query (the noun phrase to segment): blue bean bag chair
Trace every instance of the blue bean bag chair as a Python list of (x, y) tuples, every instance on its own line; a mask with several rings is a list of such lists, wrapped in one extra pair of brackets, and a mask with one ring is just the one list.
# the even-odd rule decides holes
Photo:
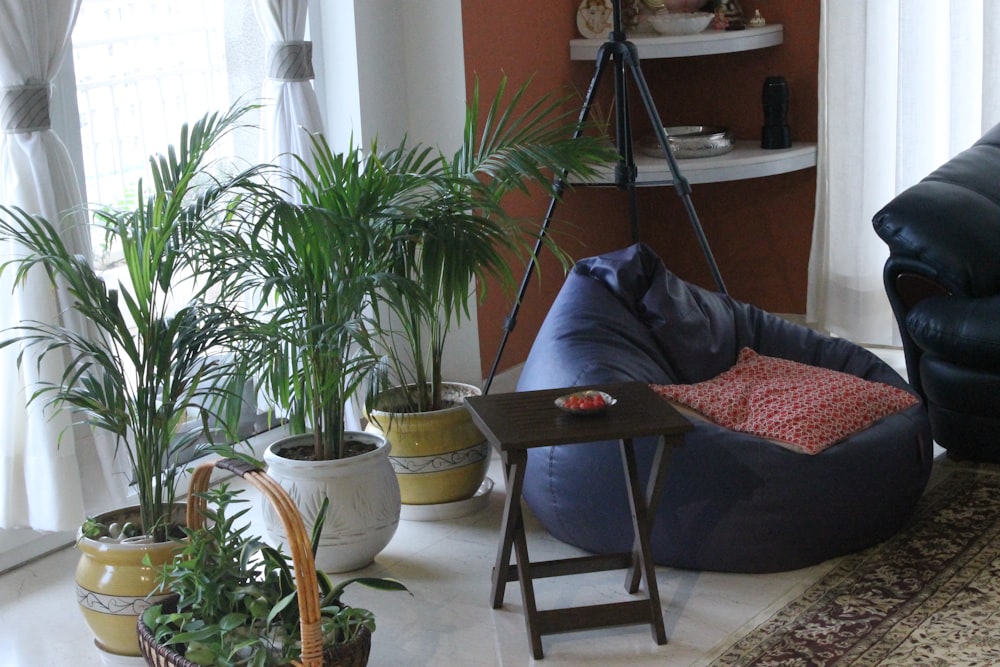
[[(696, 418), (683, 447), (673, 450), (661, 503), (657, 509), (651, 539), (655, 563), (685, 569), (756, 573), (797, 569), (876, 544), (895, 533), (909, 517), (926, 484), (932, 461), (932, 443), (925, 409), (920, 403), (885, 417), (815, 455), (793, 451), (770, 440)], [(573, 268), (539, 331), (519, 379), (518, 390), (533, 390), (632, 380), (661, 384), (704, 382), (732, 367), (743, 347), (764, 355), (840, 371), (915, 393), (891, 367), (869, 352), (846, 340), (827, 337), (724, 295), (693, 286), (670, 273), (648, 246), (638, 245), (578, 262)], [(630, 551), (633, 539), (619, 452), (615, 441), (531, 449), (522, 496), (532, 512), (555, 538), (597, 554)], [(647, 439), (636, 442), (643, 480), (648, 475), (654, 441)]]

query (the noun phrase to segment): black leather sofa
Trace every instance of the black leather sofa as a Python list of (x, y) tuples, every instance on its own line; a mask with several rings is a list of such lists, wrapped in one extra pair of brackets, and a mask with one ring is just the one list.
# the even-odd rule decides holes
[(1000, 124), (972, 146), (951, 159), (915, 185), (902, 192), (873, 217), (874, 229), (891, 251), (884, 268), (884, 284), (901, 334), (909, 381), (926, 400), (934, 440), (956, 458), (1000, 462)]

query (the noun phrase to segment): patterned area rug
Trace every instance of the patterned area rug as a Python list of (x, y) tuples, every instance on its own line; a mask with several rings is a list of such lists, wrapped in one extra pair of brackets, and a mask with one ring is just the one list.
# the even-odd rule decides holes
[(1000, 664), (1000, 478), (995, 471), (955, 470), (926, 493), (909, 525), (893, 538), (868, 550), (844, 558), (828, 575), (724, 652), (710, 667), (758, 667), (885, 666), (991, 667)]

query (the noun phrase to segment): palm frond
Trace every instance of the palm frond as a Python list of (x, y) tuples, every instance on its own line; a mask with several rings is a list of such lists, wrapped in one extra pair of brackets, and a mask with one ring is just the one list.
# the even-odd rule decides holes
[[(505, 291), (512, 291), (516, 282), (510, 266), (513, 258), (527, 258), (538, 237), (522, 228), (522, 221), (507, 213), (505, 196), (512, 191), (529, 193), (538, 187), (545, 196), (559, 195), (564, 187), (554, 187), (559, 179), (592, 176), (597, 165), (615, 159), (616, 153), (606, 138), (589, 135), (570, 114), (568, 99), (545, 95), (535, 100), (528, 100), (529, 81), (509, 92), (506, 77), (483, 110), (478, 83), (473, 89), (467, 110), (462, 145), (450, 158), (440, 155), (427, 163), (429, 170), (419, 174), (419, 187), (413, 187), (400, 215), (392, 217), (385, 247), (392, 256), (393, 270), (416, 281), (421, 297), (408, 300), (385, 294), (382, 299), (401, 325), (384, 343), (386, 357), (375, 372), (368, 398), (372, 407), (383, 384), (413, 386), (411, 410), (423, 411), (440, 408), (441, 362), (445, 340), (452, 326), (469, 316), (472, 300), (486, 295), (469, 287), (477, 282), (483, 290), (492, 279)], [(548, 236), (543, 241), (560, 259), (562, 255)]]

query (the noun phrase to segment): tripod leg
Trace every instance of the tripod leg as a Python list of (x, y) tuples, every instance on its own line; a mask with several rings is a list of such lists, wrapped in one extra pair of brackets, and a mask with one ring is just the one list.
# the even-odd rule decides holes
[(626, 60), (640, 95), (663, 151), (672, 175), (673, 184), (683, 203), (692, 226), (719, 292), (724, 294), (728, 293), (711, 249), (691, 200), (689, 183), (680, 173), (675, 157), (670, 149), (666, 133), (639, 64), (638, 56), (634, 45), (629, 44), (630, 48)]
[[(489, 372), (482, 388), (482, 394), (488, 394), (497, 371), (500, 360), (510, 335), (516, 325), (518, 314), (530, 282), (530, 278), (535, 271), (547, 232), (551, 224), (558, 201), (565, 189), (566, 174), (564, 173), (554, 180), (549, 205), (511, 311), (504, 320), (502, 337)], [(580, 138), (594, 103), (597, 89), (613, 53), (607, 43), (600, 47), (597, 55), (595, 72), (588, 88), (585, 99), (578, 118), (578, 124), (573, 136), (574, 140)]]
[[(596, 70), (589, 87), (574, 138), (579, 138), (594, 101), (596, 90), (605, 69), (612, 59), (615, 63), (615, 91), (617, 143), (621, 160), (616, 166), (615, 179), (618, 186), (628, 191), (630, 199), (632, 242), (639, 240), (636, 190), (637, 170), (635, 165), (628, 105), (626, 75), (630, 72), (661, 144), (671, 172), (674, 185), (681, 199), (719, 291), (727, 294), (723, 280), (691, 200), (689, 183), (680, 173), (648, 87), (639, 66), (638, 50), (627, 39), (622, 27), (621, 0), (613, 0), (614, 30), (611, 34), (611, 40), (602, 44), (598, 51)], [(532, 274), (535, 269), (558, 200), (565, 188), (565, 172), (554, 182), (552, 198), (513, 307), (503, 326), (503, 334), (490, 371), (484, 383), (483, 394), (488, 393), (494, 379), (502, 353), (513, 329)]]
[(632, 242), (639, 242), (639, 235), (636, 188), (637, 172), (634, 157), (634, 151), (631, 128), (631, 117), (627, 86), (627, 78), (626, 51), (624, 42), (616, 42), (615, 74), (614, 91), (616, 126), (616, 146), (618, 147), (620, 159), (615, 168), (615, 182), (618, 187), (628, 193), (630, 217), (630, 227)]

